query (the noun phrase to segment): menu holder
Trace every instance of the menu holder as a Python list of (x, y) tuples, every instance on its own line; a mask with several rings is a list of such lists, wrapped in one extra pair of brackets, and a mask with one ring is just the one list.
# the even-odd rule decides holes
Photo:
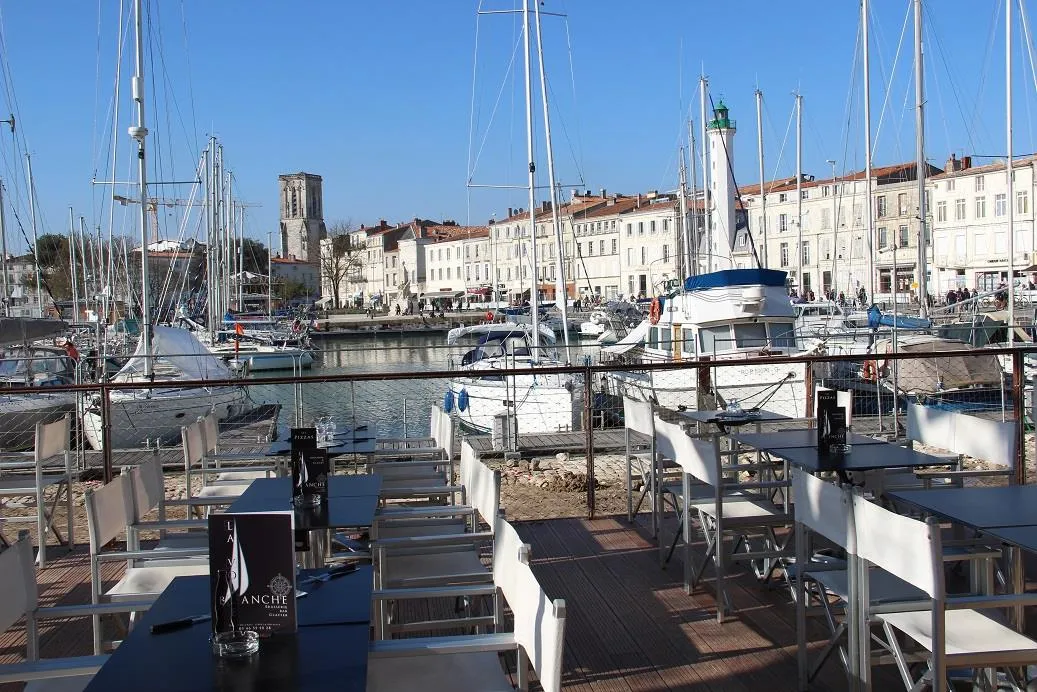
[(842, 459), (848, 450), (847, 441), (846, 408), (837, 404), (837, 392), (833, 390), (826, 390), (817, 393), (817, 440), (818, 456), (822, 461), (831, 463)]
[(310, 507), (327, 503), (328, 492), (328, 475), (330, 470), (328, 453), (325, 449), (311, 448), (298, 448), (291, 451), (292, 476), (292, 503), (298, 507)]
[(221, 656), (237, 657), (250, 655), (258, 649), (258, 640), (272, 635), (293, 633), (297, 631), (293, 521), (292, 512), (272, 512), (268, 513), (212, 514), (209, 518), (210, 580), (211, 611), (214, 651)]
[(292, 428), (290, 441), (292, 450), (301, 449), (312, 449), (317, 448), (318, 444), (317, 439), (317, 431), (315, 427), (304, 427), (302, 428)]

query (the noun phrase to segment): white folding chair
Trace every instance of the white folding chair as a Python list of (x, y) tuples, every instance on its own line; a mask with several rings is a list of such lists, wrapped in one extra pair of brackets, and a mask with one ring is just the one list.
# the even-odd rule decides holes
[[(163, 550), (171, 548), (208, 548), (206, 519), (186, 519), (174, 520), (167, 518), (166, 511), (168, 506), (206, 507), (212, 504), (225, 504), (224, 500), (208, 500), (198, 497), (179, 499), (168, 499), (165, 494), (165, 481), (161, 458), (156, 456), (143, 462), (133, 469), (128, 469), (124, 472), (129, 474), (133, 501), (133, 509), (127, 529), (127, 546), (129, 550), (138, 550), (140, 533), (145, 531), (160, 532), (157, 548)], [(156, 518), (148, 519), (153, 513), (157, 514)]]
[[(35, 517), (4, 516), (4, 522), (21, 522), (30, 521), (36, 523), (39, 546), (37, 558), (40, 567), (46, 567), (46, 547), (48, 531), (53, 533), (60, 543), (66, 544), (70, 550), (74, 548), (74, 531), (71, 487), (74, 476), (69, 442), (71, 419), (70, 413), (52, 423), (36, 423), (34, 452), (31, 473), (14, 473), (0, 478), (0, 497), (33, 497), (36, 505)], [(63, 500), (66, 516), (65, 539), (57, 529), (55, 510)], [(54, 457), (60, 457), (60, 466), (53, 463)]]
[[(545, 692), (558, 692), (561, 688), (561, 669), (564, 646), (565, 604), (562, 600), (550, 600), (542, 590), (529, 565), (529, 546), (523, 544), (514, 528), (502, 519), (496, 522), (493, 561), (494, 586), (511, 609), (515, 625), (511, 632), (501, 632), (499, 626), (494, 634), (466, 635), (375, 641), (370, 648), (367, 690), (373, 692), (408, 689), (443, 690), (527, 690), (530, 666)], [(518, 654), (514, 685), (501, 665), (499, 653), (513, 651)], [(452, 592), (470, 591), (472, 587), (455, 587)], [(417, 590), (411, 597), (424, 598), (424, 594)]]
[[(271, 476), (277, 472), (278, 466), (270, 458), (254, 452), (235, 452), (219, 451), (219, 422), (214, 410), (213, 411), (198, 419), (201, 431), (204, 452), (202, 460), (203, 485), (211, 482), (224, 483), (238, 483)], [(210, 475), (215, 477), (210, 479)]]
[(369, 462), (369, 470), (382, 476), (381, 497), (385, 501), (450, 500), (461, 488), (453, 483), (453, 464), (454, 426), (450, 416), (440, 411), (438, 406), (432, 406), (432, 433), (437, 446), (420, 448), (420, 458), (414, 458), (410, 453), (414, 450), (406, 449), (397, 452), (393, 460), (384, 455)]
[[(651, 511), (651, 534), (654, 538), (658, 533), (656, 504), (657, 496), (656, 485), (659, 466), (656, 449), (654, 418), (654, 408), (651, 402), (624, 396), (624, 436), (626, 463), (626, 481), (628, 520), (632, 524), (643, 503), (647, 500)], [(635, 502), (634, 497), (633, 478), (635, 465), (642, 482), (642, 488)]]
[[(208, 547), (160, 550), (105, 550), (105, 546), (127, 530), (134, 513), (132, 478), (137, 469), (132, 469), (129, 473), (118, 476), (111, 482), (95, 490), (87, 490), (85, 500), (90, 546), (91, 604), (122, 601), (153, 601), (175, 577), (208, 573)], [(126, 570), (113, 586), (106, 588), (101, 573), (101, 564), (113, 561), (126, 561)], [(101, 654), (103, 647), (100, 614), (93, 614), (94, 654)]]
[[(949, 688), (948, 669), (974, 669), (973, 679), (986, 679), (986, 685), (994, 681), (982, 669), (1003, 669), (1018, 689), (1024, 682), (1012, 679), (1013, 670), (1037, 664), (1037, 642), (1007, 626), (988, 612), (1037, 603), (1037, 594), (1023, 594), (950, 596), (946, 593), (943, 549), (940, 526), (932, 519), (924, 522), (894, 513), (855, 493), (852, 500), (858, 553), (862, 571), (869, 564), (877, 565), (924, 592), (928, 599), (871, 605), (867, 580), (860, 583), (860, 604), (867, 604), (862, 622), (873, 620), (881, 623), (906, 688), (913, 691), (927, 682), (935, 692), (946, 692)], [(926, 652), (928, 670), (919, 678), (913, 675), (900, 636), (912, 642)], [(870, 636), (860, 636), (860, 661), (870, 661)], [(862, 666), (861, 675), (868, 676), (868, 666)]]
[[(181, 428), (181, 436), (184, 461), (186, 494), (188, 498), (197, 497), (210, 500), (221, 499), (228, 505), (238, 498), (250, 484), (251, 479), (236, 481), (228, 481), (217, 483), (206, 483), (205, 479), (208, 470), (205, 464), (206, 454), (206, 444), (203, 429), (203, 423), (200, 419)], [(203, 485), (197, 493), (193, 493), (191, 475), (196, 467), (203, 476)]]
[(27, 643), (25, 661), (0, 665), (0, 683), (26, 682), (24, 689), (30, 692), (47, 692), (54, 690), (73, 692), (83, 689), (108, 657), (101, 655), (40, 659), (39, 621), (48, 618), (66, 619), (90, 615), (101, 612), (126, 612), (146, 607), (139, 604), (127, 604), (100, 606), (84, 605), (40, 607), (34, 565), (33, 548), (27, 531), (23, 531), (17, 541), (9, 548), (0, 553), (0, 590), (3, 594), (0, 604), (0, 632), (6, 631), (24, 616)]
[[(688, 593), (700, 581), (707, 565), (713, 562), (717, 586), (717, 620), (722, 623), (729, 606), (724, 584), (728, 562), (758, 562), (757, 577), (768, 579), (781, 558), (786, 556), (786, 541), (780, 541), (774, 529), (793, 523), (786, 508), (779, 507), (758, 492), (787, 487), (788, 480), (758, 480), (743, 482), (738, 479), (739, 467), (724, 467), (717, 437), (705, 439), (691, 437), (679, 424), (668, 422), (656, 415), (655, 424), (658, 451), (662, 456), (673, 458), (682, 469), (682, 486), (679, 497), (674, 498), (678, 514), (678, 525), (667, 552), (662, 523), (660, 523), (660, 554), (665, 564), (681, 540), (684, 544), (684, 583)], [(691, 553), (690, 523), (693, 512), (697, 515), (698, 523), (706, 542), (706, 550), (701, 563), (694, 568)], [(735, 537), (730, 551), (724, 549), (725, 537), (729, 533)]]

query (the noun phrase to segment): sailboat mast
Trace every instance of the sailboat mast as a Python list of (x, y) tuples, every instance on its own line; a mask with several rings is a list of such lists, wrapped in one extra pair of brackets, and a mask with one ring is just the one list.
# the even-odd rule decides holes
[[(85, 225), (85, 216), (79, 216), (79, 242), (81, 262), (80, 268), (82, 275), (83, 296), (84, 302), (84, 310), (89, 308), (91, 292), (88, 280), (88, 276), (87, 267), (90, 256), (86, 251), (86, 247), (84, 238), (86, 234)], [(76, 271), (74, 266), (71, 271)]]
[(38, 306), (39, 318), (44, 316), (42, 297), (42, 279), (41, 268), (39, 263), (38, 244), (37, 219), (31, 159), (31, 155), (27, 153), (26, 158), (31, 223), (33, 234), (33, 250), (35, 270), (36, 296)]
[(138, 150), (139, 215), (141, 244), (142, 314), (141, 338), (143, 339), (144, 375), (150, 379), (153, 375), (153, 363), (151, 358), (152, 332), (149, 277), (147, 218), (147, 188), (145, 148), (145, 139), (148, 133), (145, 123), (144, 88), (144, 60), (143, 41), (142, 0), (135, 0), (135, 46), (136, 60), (135, 73), (132, 80), (132, 95), (136, 108), (137, 124), (129, 128), (129, 135), (137, 142)]
[[(690, 245), (686, 250), (689, 257), (689, 275), (698, 275), (699, 271), (698, 249), (699, 243), (697, 197), (697, 187), (695, 157), (695, 148), (694, 125), (693, 120), (688, 119), (688, 135), (690, 148), (689, 155), (692, 194), (691, 198), (690, 227), (689, 231)], [(683, 277), (681, 277), (683, 286)]]
[(804, 257), (802, 220), (803, 222), (802, 202), (802, 95), (797, 92), (795, 96), (796, 100), (796, 177), (797, 217), (797, 256), (796, 260), (797, 274), (797, 291), (801, 298), (807, 298), (804, 283), (803, 261)]
[(685, 163), (685, 149), (683, 145), (679, 148), (679, 208), (680, 222), (677, 226), (677, 239), (675, 246), (680, 248), (676, 258), (677, 262), (677, 276), (682, 279), (687, 276), (686, 261), (689, 238), (688, 230), (687, 175)]
[(765, 173), (762, 115), (763, 94), (759, 88), (755, 92), (758, 138), (758, 156), (760, 187), (761, 213), (761, 260), (763, 267), (769, 267), (768, 260), (768, 246), (766, 206)]
[(1006, 136), (1007, 155), (1006, 162), (1008, 254), (1008, 343), (1014, 343), (1015, 315), (1015, 291), (1014, 276), (1015, 250), (1014, 227), (1015, 201), (1013, 169), (1013, 125), (1012, 121), (1013, 105), (1012, 80), (1012, 9), (1014, 0), (1007, 0), (1005, 20), (1006, 46)]
[[(545, 152), (547, 161), (550, 197), (556, 254), (556, 269), (558, 280), (556, 286), (556, 303), (560, 304), (567, 365), (571, 363), (566, 282), (562, 253), (563, 245), (561, 224), (559, 214), (559, 202), (555, 178), (549, 108), (547, 93), (539, 2), (534, 2), (534, 10), (536, 23), (539, 72), (546, 144)], [(538, 285), (537, 270), (534, 253), (534, 291)]]
[[(535, 174), (532, 85), (531, 38), (530, 31), (529, 0), (523, 0), (523, 21), (524, 43), (527, 144), (529, 213), (530, 263), (532, 267), (532, 280), (530, 303), (531, 309), (533, 356), (534, 360), (539, 360), (539, 320), (538, 309), (537, 250), (535, 216), (536, 199), (535, 194)], [(521, 268), (525, 258), (520, 254), (519, 263)]]
[(4, 316), (10, 316), (10, 302), (11, 296), (9, 288), (9, 281), (7, 265), (8, 251), (7, 251), (5, 219), (3, 197), (3, 183), (0, 179), (0, 273), (2, 273), (3, 301)]
[(925, 187), (926, 167), (924, 148), (924, 74), (922, 32), (922, 0), (915, 0), (914, 5), (916, 120), (916, 175), (918, 190), (918, 208), (919, 226), (917, 243), (918, 247), (918, 256), (917, 260), (918, 274), (917, 282), (921, 316), (925, 318), (928, 314), (927, 256), (926, 211), (926, 191)]
[(71, 315), (73, 324), (78, 321), (79, 309), (79, 289), (77, 271), (75, 232), (74, 215), (73, 208), (69, 206), (69, 249), (70, 269), (73, 299), (73, 306)]
[(710, 176), (708, 157), (707, 122), (708, 79), (703, 75), (700, 79), (700, 106), (701, 128), (701, 163), (703, 174), (703, 214), (707, 243), (707, 253), (706, 272), (711, 272), (713, 268), (712, 254), (713, 250), (713, 241), (711, 211)]
[(267, 268), (268, 272), (267, 293), (267, 317), (269, 318), (273, 315), (272, 304), (272, 253), (270, 249), (272, 246), (272, 232), (268, 232), (268, 263)]
[[(867, 274), (868, 296), (873, 303), (875, 300), (874, 234), (872, 187), (872, 158), (870, 76), (870, 65), (869, 52), (870, 48), (869, 27), (870, 23), (869, 0), (862, 0), (861, 10), (862, 14), (863, 70), (865, 145), (865, 192), (867, 256)], [(895, 303), (895, 288), (896, 280), (894, 276), (893, 286)], [(837, 223), (837, 219), (833, 219), (833, 226)]]

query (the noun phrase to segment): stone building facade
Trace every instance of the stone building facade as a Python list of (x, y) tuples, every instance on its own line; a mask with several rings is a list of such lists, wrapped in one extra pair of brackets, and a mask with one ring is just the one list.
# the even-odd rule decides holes
[(279, 175), (280, 201), (280, 226), (282, 254), (286, 258), (317, 264), (320, 257), (320, 242), (326, 235), (326, 227), (323, 217), (322, 176), (308, 173), (300, 173)]

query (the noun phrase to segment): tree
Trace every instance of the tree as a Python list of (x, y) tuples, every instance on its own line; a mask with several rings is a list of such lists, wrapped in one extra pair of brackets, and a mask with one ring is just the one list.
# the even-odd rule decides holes
[[(36, 261), (40, 268), (40, 272), (43, 284), (41, 288), (55, 300), (65, 300), (72, 297), (71, 283), (71, 275), (68, 238), (62, 235), (54, 234), (45, 234), (38, 237), (36, 244)], [(29, 288), (35, 291), (36, 283), (35, 273), (31, 273), (26, 276), (24, 283)]]
[[(266, 275), (268, 270), (269, 257), (270, 251), (262, 242), (247, 237), (242, 239), (241, 245), (242, 247), (243, 270), (250, 272)], [(235, 240), (234, 249), (237, 253), (238, 242)]]
[(352, 235), (354, 227), (351, 221), (336, 221), (328, 229), (327, 238), (321, 241), (320, 268), (320, 277), (321, 285), (330, 287), (336, 308), (341, 307), (341, 291), (343, 282), (359, 283), (365, 280), (362, 274), (364, 245), (354, 242)]

